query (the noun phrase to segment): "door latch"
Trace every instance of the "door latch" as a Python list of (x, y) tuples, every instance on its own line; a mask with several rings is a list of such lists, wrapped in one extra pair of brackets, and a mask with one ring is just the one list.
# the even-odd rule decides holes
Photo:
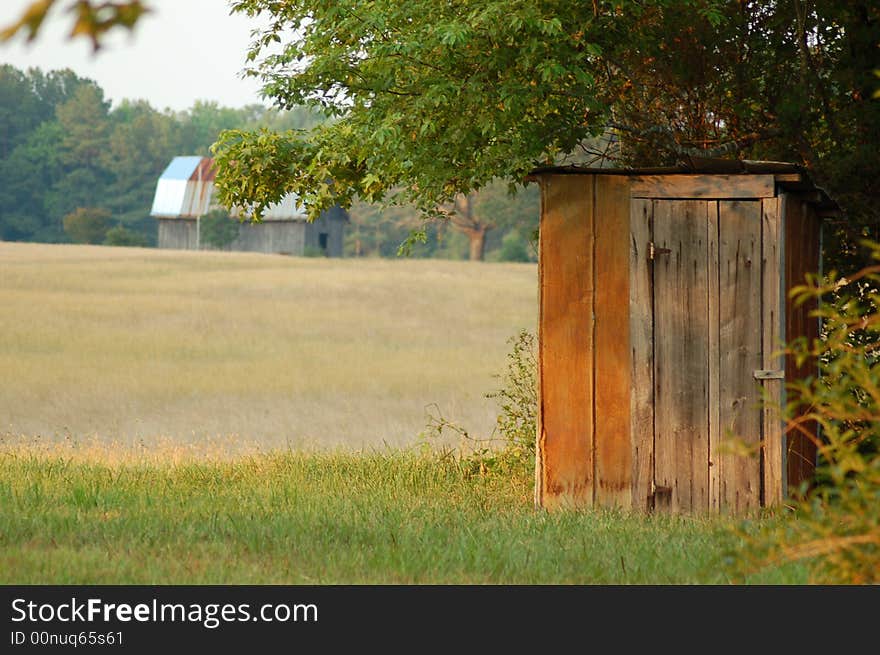
[(648, 260), (654, 260), (657, 255), (670, 254), (672, 249), (666, 248), (662, 248), (656, 247), (655, 243), (652, 241), (648, 243)]
[(755, 370), (753, 373), (753, 377), (758, 380), (762, 380), (785, 379), (785, 370)]

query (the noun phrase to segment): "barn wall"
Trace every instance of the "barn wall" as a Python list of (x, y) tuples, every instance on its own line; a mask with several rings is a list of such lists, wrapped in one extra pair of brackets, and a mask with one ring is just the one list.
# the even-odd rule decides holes
[(283, 254), (301, 256), (304, 251), (305, 222), (301, 221), (265, 221), (261, 223), (243, 223), (240, 227), (239, 236), (226, 250), (235, 251), (260, 252), (270, 254)]
[[(796, 194), (787, 194), (784, 201), (784, 227), (785, 249), (784, 261), (786, 290), (804, 283), (805, 274), (818, 274), (821, 223), (812, 207)], [(788, 490), (793, 493), (804, 482), (812, 479), (815, 468), (817, 449), (810, 437), (803, 434), (788, 434), (785, 452)], [(785, 340), (789, 341), (805, 335), (810, 341), (818, 336), (818, 320), (808, 314), (816, 308), (814, 301), (795, 307), (786, 291), (785, 328)], [(799, 368), (792, 357), (788, 357), (785, 366), (785, 379), (790, 381), (816, 374), (816, 362), (808, 362)], [(806, 426), (811, 433), (816, 434), (816, 424)]]
[[(258, 224), (244, 223), (240, 226), (239, 237), (223, 250), (231, 251), (260, 252), (270, 254), (285, 254), (297, 256), (303, 255), (305, 240), (305, 221), (266, 221)], [(158, 248), (196, 250), (197, 228), (195, 219), (158, 219)], [(202, 241), (201, 246), (202, 251), (212, 249)]]
[(322, 214), (320, 218), (312, 223), (306, 224), (304, 233), (305, 247), (315, 251), (320, 250), (320, 233), (328, 234), (328, 243), (326, 253), (327, 257), (343, 257), (344, 232), (347, 222), (347, 214), (340, 207), (334, 207)]
[(194, 250), (196, 247), (196, 229), (195, 220), (185, 219), (158, 219), (158, 228), (157, 247), (167, 249), (175, 249)]

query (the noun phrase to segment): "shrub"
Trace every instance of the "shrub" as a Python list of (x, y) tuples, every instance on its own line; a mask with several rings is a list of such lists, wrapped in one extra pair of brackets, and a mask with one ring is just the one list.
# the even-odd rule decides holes
[(222, 210), (213, 210), (203, 216), (200, 220), (200, 237), (201, 241), (216, 249), (222, 249), (228, 246), (239, 236), (240, 226), (236, 220), (231, 218), (228, 213)]
[(499, 257), (500, 261), (513, 262), (526, 262), (530, 261), (528, 247), (526, 242), (517, 230), (510, 230), (502, 239)]
[(462, 443), (458, 457), (459, 464), (469, 473), (508, 473), (533, 465), (536, 445), (537, 393), (537, 379), (536, 336), (523, 330), (507, 341), (513, 346), (507, 357), (507, 367), (504, 373), (496, 375), (501, 384), (498, 390), (485, 394), (487, 398), (495, 398), (499, 404), (499, 412), (493, 432), (488, 438), (474, 437), (463, 427), (443, 416), (436, 405), (429, 406), (427, 428), (422, 434), (422, 438), (439, 438), (449, 431), (457, 436)]
[[(847, 279), (832, 273), (825, 282), (814, 278), (791, 293), (798, 303), (815, 297), (823, 300), (815, 314), (823, 320), (822, 338), (811, 343), (802, 338), (789, 345), (788, 353), (800, 362), (817, 357), (821, 365), (821, 375), (789, 386), (790, 401), (786, 408), (787, 432), (799, 431), (806, 422), (815, 421), (820, 427), (821, 438), (817, 440), (820, 482), (793, 503), (795, 516), (779, 522), (771, 522), (747, 538), (750, 547), (741, 566), (748, 568), (788, 560), (804, 560), (809, 566), (812, 581), (819, 583), (880, 583), (880, 375), (880, 265), (872, 265)], [(880, 244), (869, 244), (874, 259), (880, 262)]]
[(120, 225), (108, 229), (103, 243), (109, 246), (138, 247), (147, 247), (149, 243), (146, 236), (137, 232), (128, 229)]
[(486, 397), (498, 399), (500, 411), (496, 420), (496, 428), (507, 447), (522, 451), (530, 456), (534, 456), (536, 445), (537, 397), (537, 373), (536, 336), (526, 330), (522, 330), (507, 342), (513, 346), (507, 357), (507, 368), (505, 372), (497, 376), (501, 383), (500, 388), (494, 392), (488, 393)]
[(99, 208), (79, 208), (64, 217), (63, 221), (64, 231), (74, 243), (89, 244), (99, 244), (104, 242), (110, 224), (111, 214), (107, 210)]

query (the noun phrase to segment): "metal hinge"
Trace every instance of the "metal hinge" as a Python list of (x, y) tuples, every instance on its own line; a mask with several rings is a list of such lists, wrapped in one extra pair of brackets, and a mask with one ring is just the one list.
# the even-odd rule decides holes
[(753, 377), (756, 379), (761, 380), (784, 379), (785, 375), (785, 370), (755, 370), (753, 373)]
[(656, 255), (669, 254), (671, 253), (671, 249), (667, 248), (658, 248), (653, 241), (648, 243), (648, 260), (655, 260)]
[(668, 486), (661, 486), (657, 485), (655, 480), (651, 480), (651, 495), (654, 496), (660, 495), (663, 496), (667, 496), (672, 494), (672, 487)]

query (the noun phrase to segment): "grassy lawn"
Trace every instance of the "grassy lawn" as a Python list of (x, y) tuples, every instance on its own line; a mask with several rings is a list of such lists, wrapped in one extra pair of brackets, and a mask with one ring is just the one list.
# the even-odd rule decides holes
[[(0, 457), (0, 583), (287, 584), (362, 583), (608, 583), (617, 584), (728, 583), (724, 555), (734, 546), (724, 521), (665, 516), (638, 517), (605, 512), (562, 512), (549, 515), (531, 508), (532, 472), (527, 465), (488, 475), (471, 475), (453, 460), (410, 452), (271, 454), (230, 461), (163, 463), (134, 461), (103, 463), (93, 457), (35, 455), (19, 449), (8, 449)], [(799, 566), (762, 572), (747, 582), (804, 583), (807, 575)]]

